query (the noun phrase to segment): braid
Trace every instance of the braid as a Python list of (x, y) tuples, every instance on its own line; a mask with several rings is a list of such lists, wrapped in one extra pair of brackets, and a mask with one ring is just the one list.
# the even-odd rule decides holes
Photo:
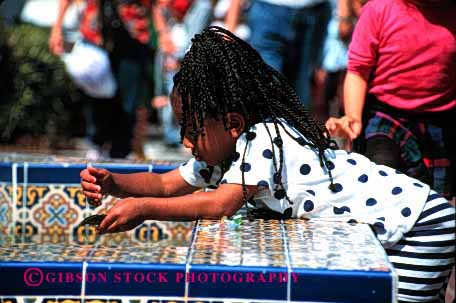
[[(284, 120), (306, 137), (312, 147), (318, 149), (318, 153), (321, 163), (328, 168), (327, 161), (323, 151), (329, 148), (335, 148), (335, 143), (330, 138), (329, 133), (323, 124), (314, 120), (301, 103), (296, 93), (284, 76), (265, 63), (259, 54), (250, 45), (223, 28), (217, 27), (209, 27), (192, 39), (192, 46), (183, 59), (180, 70), (174, 77), (175, 88), (181, 97), (183, 116), (181, 122), (181, 138), (186, 132), (186, 128), (191, 127), (193, 131), (202, 133), (203, 121), (208, 116), (217, 120), (221, 119), (226, 129), (228, 129), (226, 114), (230, 112), (237, 112), (244, 116), (248, 128), (253, 125), (262, 122), (273, 121), (277, 138), (282, 143), (278, 126), (283, 126), (279, 119)], [(279, 164), (275, 171), (280, 175), (283, 164), (283, 150), (281, 145), (276, 144), (279, 150)], [(277, 185), (279, 189), (284, 189), (281, 180)], [(285, 191), (285, 197), (290, 202)], [(330, 178), (332, 185), (332, 174)]]

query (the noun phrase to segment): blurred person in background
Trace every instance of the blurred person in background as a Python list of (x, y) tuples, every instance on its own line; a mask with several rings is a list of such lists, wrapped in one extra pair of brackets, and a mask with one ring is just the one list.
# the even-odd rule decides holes
[(343, 109), (343, 81), (345, 77), (348, 55), (348, 47), (355, 24), (360, 13), (361, 7), (365, 0), (330, 0), (332, 11), (332, 16), (328, 26), (327, 34), (323, 49), (323, 56), (321, 69), (317, 69), (315, 79), (316, 85), (314, 99), (314, 116), (321, 121), (326, 121), (330, 115), (341, 116)]
[(450, 0), (370, 0), (363, 7), (361, 15), (355, 27), (349, 49), (348, 70), (344, 86), (344, 103), (345, 117), (328, 119), (327, 126), (334, 136), (344, 136), (355, 141), (354, 149), (365, 154), (375, 162), (395, 168), (432, 186), (440, 193), (450, 199), (455, 195), (456, 134), (453, 120), (456, 112), (456, 17), (456, 4)]
[(338, 28), (339, 38), (348, 45), (351, 39), (355, 25), (361, 13), (362, 6), (369, 0), (337, 0), (337, 14)]
[(339, 21), (338, 19), (337, 0), (330, 0), (332, 8), (332, 16), (328, 25), (327, 34), (323, 48), (323, 53), (322, 66), (315, 71), (315, 82), (313, 114), (320, 121), (325, 121), (329, 118), (330, 104), (332, 100), (336, 105), (337, 109), (333, 110), (335, 115), (339, 116), (339, 94), (340, 83), (343, 78), (345, 72), (347, 57), (347, 48), (345, 43), (339, 38), (338, 25)]
[[(328, 0), (253, 0), (248, 13), (248, 24), (251, 30), (250, 43), (260, 54), (267, 64), (284, 74), (294, 86), (301, 100), (307, 108), (311, 107), (310, 86), (311, 77), (315, 68), (321, 66), (322, 49), (327, 27), (331, 14), (331, 7)], [(226, 28), (234, 32), (238, 22), (243, 0), (231, 0), (225, 23)]]
[[(333, 136), (341, 136), (354, 141), (354, 150), (363, 153), (375, 162), (396, 168), (431, 185), (455, 204), (456, 186), (456, 128), (452, 120), (456, 115), (456, 3), (449, 0), (394, 0), (386, 1), (370, 0), (362, 10), (362, 14), (353, 34), (353, 41), (349, 49), (348, 73), (344, 85), (345, 116), (339, 119), (333, 118), (328, 120), (327, 127)], [(339, 31), (342, 39), (349, 41), (352, 35), (354, 22), (353, 15), (359, 15), (362, 3), (352, 0), (339, 0), (339, 9), (346, 18), (340, 20)], [(446, 294), (441, 293), (441, 302), (455, 302), (455, 270), (454, 265), (452, 271)]]
[[(117, 84), (117, 91), (112, 98), (88, 97), (91, 110), (88, 134), (91, 140), (98, 149), (87, 156), (95, 161), (103, 147), (108, 146), (110, 158), (126, 158), (134, 150), (137, 156), (142, 157), (142, 143), (147, 115), (145, 108), (153, 96), (153, 63), (158, 40), (165, 51), (172, 51), (172, 45), (167, 31), (156, 30), (156, 25), (163, 23), (162, 17), (151, 0), (86, 0), (80, 26), (80, 31), (84, 42), (101, 47), (107, 51), (113, 74)], [(53, 54), (60, 55), (64, 52), (63, 44), (62, 25), (63, 19), (68, 8), (73, 0), (60, 0), (57, 19), (52, 28), (49, 43), (50, 50)]]
[[(244, 0), (240, 5), (238, 16), (238, 21), (237, 19), (236, 25), (233, 25), (234, 29), (233, 33), (240, 38), (246, 41), (250, 40), (251, 31), (247, 23), (246, 16), (251, 4), (251, 0)], [(211, 24), (213, 26), (226, 27), (225, 21), (231, 4), (231, 0), (219, 0), (214, 3), (213, 18)]]
[(169, 98), (173, 85), (173, 78), (175, 74), (180, 68), (180, 62), (183, 58), (187, 49), (188, 49), (195, 34), (200, 33), (209, 23), (212, 16), (212, 3), (208, 0), (159, 0), (157, 5), (166, 23), (161, 26), (167, 30), (173, 47), (168, 50), (160, 50), (157, 54), (156, 60), (155, 77), (156, 82), (155, 91), (155, 96), (152, 101), (152, 106), (158, 109), (163, 131), (163, 139), (166, 146), (172, 148), (176, 148), (180, 146), (180, 127), (174, 116)]

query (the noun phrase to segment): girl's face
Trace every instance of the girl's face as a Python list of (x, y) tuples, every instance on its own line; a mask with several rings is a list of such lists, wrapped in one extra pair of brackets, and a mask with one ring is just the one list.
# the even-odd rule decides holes
[[(235, 152), (236, 142), (237, 138), (241, 135), (244, 125), (243, 119), (241, 115), (235, 113), (227, 115), (228, 123), (242, 119), (241, 123), (238, 122), (234, 124), (241, 127), (232, 127), (228, 130), (225, 130), (222, 120), (218, 121), (213, 118), (205, 118), (203, 130), (204, 135), (194, 133), (190, 126), (186, 128), (186, 133), (183, 139), (183, 145), (187, 148), (191, 149), (192, 153), (196, 160), (205, 162), (209, 165), (215, 165), (219, 164)], [(173, 100), (172, 105), (174, 113), (179, 122), (183, 115), (180, 100)]]

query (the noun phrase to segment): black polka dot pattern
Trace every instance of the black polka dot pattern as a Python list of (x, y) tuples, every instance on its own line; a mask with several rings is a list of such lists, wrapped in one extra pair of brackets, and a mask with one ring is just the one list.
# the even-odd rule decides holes
[[(312, 148), (302, 147), (298, 145), (309, 146), (304, 138), (294, 138), (298, 144), (291, 145), (297, 150), (302, 151), (302, 156), (299, 152), (290, 159), (284, 155), (283, 177), (278, 171), (279, 167), (270, 160), (278, 157), (277, 146), (283, 146), (284, 142), (279, 137), (273, 138), (272, 147), (269, 137), (264, 141), (259, 132), (251, 134), (246, 132), (246, 140), (252, 140), (253, 152), (247, 153), (241, 165), (242, 153), (235, 152), (232, 159), (237, 162), (233, 177), (239, 178), (240, 171), (245, 173), (246, 180), (255, 180), (252, 184), (256, 184), (263, 193), (268, 192), (269, 200), (264, 200), (265, 205), (273, 205), (273, 203), (285, 203), (285, 207), (280, 211), (284, 217), (290, 217), (298, 210), (291, 208), (293, 201), (300, 201), (300, 211), (307, 217), (322, 210), (320, 203), (323, 198), (337, 201), (327, 211), (333, 216), (353, 224), (358, 224), (357, 219), (362, 219), (356, 215), (358, 207), (371, 214), (369, 221), (361, 220), (364, 222), (375, 223), (375, 231), (379, 234), (389, 233), (389, 225), (397, 222), (390, 219), (390, 215), (397, 215), (405, 221), (417, 214), (413, 207), (407, 208), (399, 207), (395, 213), (376, 213), (377, 208), (387, 207), (386, 202), (393, 203), (409, 192), (398, 173), (402, 173), (386, 167), (373, 165), (365, 168), (365, 158), (357, 158), (356, 154), (334, 158), (323, 159), (323, 167), (319, 166), (318, 158), (308, 157), (305, 153), (312, 152)], [(298, 200), (293, 196), (288, 197), (287, 187), (281, 184), (286, 181), (299, 183)], [(418, 192), (418, 188), (428, 186), (415, 179), (410, 186)], [(375, 189), (377, 179), (390, 183), (384, 188)], [(230, 180), (231, 172), (224, 179), (220, 178), (220, 184), (233, 183), (239, 182)], [(327, 189), (331, 182), (327, 174), (332, 172), (335, 177), (332, 188)], [(348, 199), (357, 195), (358, 202), (350, 204), (354, 201)], [(291, 167), (287, 167), (288, 163), (298, 164)], [(342, 170), (350, 172), (344, 176)], [(334, 174), (341, 169), (341, 174)], [(348, 179), (352, 180), (355, 184), (350, 183)], [(301, 198), (303, 191), (305, 198)], [(207, 173), (202, 171), (202, 175)], [(399, 182), (394, 182), (396, 178)]]
[(339, 208), (337, 207), (333, 207), (333, 212), (338, 215), (344, 214), (346, 212), (350, 213), (351, 212), (350, 208), (346, 206), (343, 206)]
[(257, 184), (257, 186), (269, 187), (268, 186), (268, 182), (264, 180), (260, 180)]
[(309, 212), (313, 210), (314, 209), (314, 205), (313, 201), (309, 200), (306, 200), (304, 203), (304, 210), (307, 212)]
[(376, 199), (372, 198), (370, 198), (366, 200), (366, 206), (373, 206), (377, 204), (377, 203)]
[(373, 224), (374, 227), (377, 234), (382, 235), (386, 233), (386, 229), (384, 228), (384, 224), (381, 222), (377, 222)]
[(352, 165), (356, 165), (358, 163), (353, 159), (347, 159), (347, 162)]
[(314, 196), (315, 196), (315, 192), (312, 190), (306, 190), (306, 192)]
[(358, 179), (358, 181), (362, 183), (366, 183), (368, 180), (368, 176), (366, 174), (362, 174)]
[(393, 195), (400, 195), (398, 194), (402, 193), (402, 188), (400, 187), (394, 187), (391, 192), (392, 192)]
[(270, 149), (266, 149), (262, 152), (264, 153), (262, 154), (264, 158), (268, 159), (272, 159), (273, 155), (272, 151)]
[(329, 189), (334, 193), (338, 193), (342, 191), (343, 190), (343, 186), (339, 183), (329, 184)]
[(286, 209), (283, 214), (284, 219), (288, 219), (292, 217), (292, 213), (293, 209), (290, 207)]
[(242, 163), (240, 166), (240, 170), (244, 172), (249, 172), (251, 169), (251, 165), (248, 163)]
[(239, 160), (240, 156), (240, 153), (239, 152), (235, 152), (232, 156), (232, 161), (235, 162), (238, 160)]
[(401, 210), (401, 214), (405, 217), (409, 217), (411, 214), (411, 209), (408, 207), (406, 207)]
[(256, 137), (256, 133), (254, 132), (247, 132), (246, 135), (246, 139), (249, 141), (251, 141), (255, 139)]
[(311, 169), (311, 167), (307, 164), (303, 164), (300, 168), (300, 173), (303, 175), (308, 175), (310, 173)]

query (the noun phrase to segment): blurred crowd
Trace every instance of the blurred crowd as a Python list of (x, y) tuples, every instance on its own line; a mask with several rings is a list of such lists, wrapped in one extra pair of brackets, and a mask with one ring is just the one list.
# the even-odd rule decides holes
[[(347, 60), (347, 47), (362, 4), (360, 0), (141, 0), (31, 0), (27, 1), (6, 1), (2, 6), (15, 9), (23, 8), (22, 20), (50, 28), (49, 52), (64, 61), (66, 71), (83, 96), (85, 134), (90, 147), (86, 157), (92, 161), (103, 157), (120, 158), (130, 157), (144, 159), (144, 143), (150, 123), (156, 124), (161, 131), (163, 143), (170, 148), (180, 148), (180, 138), (179, 127), (173, 116), (168, 97), (173, 84), (173, 77), (194, 35), (209, 25), (225, 27), (253, 45), (268, 64), (282, 72), (294, 86), (303, 104), (311, 110), (318, 120), (325, 122), (330, 115), (337, 116), (342, 112), (342, 86)], [(45, 15), (51, 13), (52, 24), (46, 23)]]
[[(48, 45), (49, 52), (64, 62), (67, 73), (83, 95), (88, 109), (85, 113), (86, 135), (92, 147), (86, 156), (92, 161), (101, 157), (122, 158), (129, 157), (144, 158), (144, 142), (149, 124), (153, 122), (159, 126), (164, 144), (170, 148), (180, 148), (180, 127), (173, 116), (168, 96), (173, 86), (173, 78), (194, 36), (210, 24), (224, 27), (250, 43), (268, 64), (283, 74), (294, 87), (301, 101), (320, 122), (325, 123), (331, 134), (339, 139), (342, 147), (365, 154), (378, 163), (393, 167), (433, 185), (435, 189), (447, 195), (454, 194), (455, 133), (451, 121), (456, 105), (455, 4), (449, 0), (169, 0), (54, 0), (55, 19), (50, 26)], [(72, 27), (64, 24), (69, 11), (73, 17)], [(426, 32), (427, 39), (421, 39), (421, 32)]]
[[(87, 125), (87, 134), (92, 146), (87, 155), (92, 161), (102, 157), (122, 158), (130, 156), (143, 157), (143, 145), (151, 114), (160, 127), (164, 144), (171, 148), (180, 148), (179, 127), (173, 116), (168, 96), (172, 88), (173, 78), (193, 36), (209, 25), (225, 27), (243, 39), (249, 41), (260, 53), (267, 63), (285, 74), (293, 84), (303, 102), (323, 123), (332, 114), (338, 116), (341, 106), (341, 85), (347, 59), (347, 45), (362, 3), (357, 0), (343, 0), (343, 6), (335, 0), (275, 0), (261, 1), (239, 0), (161, 0), (157, 1), (133, 0), (59, 0), (57, 16), (50, 33), (49, 48), (52, 53), (62, 58), (72, 79), (85, 95), (89, 109), (86, 115)], [(76, 11), (79, 30), (65, 30), (63, 23), (68, 10)]]
[[(456, 135), (451, 119), (456, 107), (456, 4), (449, 0), (172, 0), (53, 0), (54, 20), (49, 26), (48, 52), (64, 63), (67, 74), (83, 95), (84, 105), (85, 134), (91, 147), (86, 155), (89, 160), (97, 160), (104, 157), (144, 159), (144, 145), (151, 122), (159, 127), (163, 143), (170, 149), (180, 149), (180, 128), (173, 115), (168, 97), (172, 89), (174, 76), (194, 36), (210, 25), (225, 27), (251, 44), (268, 64), (283, 74), (294, 87), (299, 98), (317, 120), (326, 125), (331, 135), (338, 139), (341, 147), (363, 153), (376, 162), (392, 167), (430, 184), (445, 196), (453, 197), (455, 189)], [(72, 27), (64, 23), (69, 12), (73, 15)], [(420, 36), (425, 31), (426, 40)], [(37, 14), (29, 9), (29, 15)]]

